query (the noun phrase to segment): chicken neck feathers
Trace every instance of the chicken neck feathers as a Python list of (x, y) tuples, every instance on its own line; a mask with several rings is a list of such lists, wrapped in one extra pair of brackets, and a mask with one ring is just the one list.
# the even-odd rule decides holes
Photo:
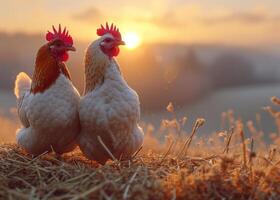
[(35, 64), (35, 71), (34, 71), (32, 83), (31, 88), (31, 93), (35, 94), (39, 92), (42, 92), (49, 88), (57, 79), (61, 73), (65, 75), (69, 80), (71, 80), (69, 72), (64, 63), (60, 62), (59, 62), (49, 53), (48, 48), (50, 48), (46, 45), (43, 45), (38, 52)]

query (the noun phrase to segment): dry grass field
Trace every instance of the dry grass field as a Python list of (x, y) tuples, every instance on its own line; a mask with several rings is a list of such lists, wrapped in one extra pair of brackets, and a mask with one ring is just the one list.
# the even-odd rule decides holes
[[(166, 107), (173, 119), (162, 121), (162, 126), (156, 131), (152, 125), (143, 125), (146, 134), (143, 148), (139, 149), (130, 160), (118, 161), (113, 158), (106, 165), (102, 166), (93, 161), (86, 160), (78, 149), (71, 153), (58, 157), (52, 153), (46, 153), (34, 158), (24, 152), (21, 148), (14, 144), (1, 144), (0, 149), (0, 199), (7, 199), (140, 199), (244, 199), (280, 199), (280, 153), (279, 149), (280, 139), (280, 113), (275, 108), (269, 107), (263, 108), (270, 113), (278, 128), (275, 133), (263, 133), (260, 124), (260, 116), (256, 115), (256, 121), (243, 122), (235, 118), (233, 111), (222, 113), (222, 125), (225, 130), (210, 134), (206, 137), (199, 134), (199, 129), (208, 119), (197, 119), (193, 126), (192, 132), (188, 133), (183, 128), (192, 125), (187, 118), (177, 119), (173, 106), (170, 104)], [(268, 134), (271, 140), (271, 144), (263, 143), (265, 134)], [(276, 106), (280, 106), (280, 100), (273, 96), (272, 101)]]

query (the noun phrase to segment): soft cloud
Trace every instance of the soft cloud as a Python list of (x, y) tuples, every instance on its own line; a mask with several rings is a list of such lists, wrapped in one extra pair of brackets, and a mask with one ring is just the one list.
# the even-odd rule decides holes
[(249, 24), (269, 23), (270, 22), (278, 22), (280, 19), (280, 17), (276, 15), (272, 15), (268, 13), (261, 13), (246, 11), (248, 12), (234, 12), (223, 15), (217, 16), (211, 16), (203, 17), (199, 20), (202, 22), (206, 24), (210, 24), (211, 25), (215, 24), (230, 23), (237, 22), (248, 25)]
[(166, 13), (154, 15), (154, 16), (147, 17), (143, 16), (138, 16), (133, 18), (136, 22), (143, 23), (149, 23), (154, 25), (160, 28), (167, 28), (179, 26), (181, 23), (177, 18), (176, 14), (173, 12), (166, 12)]
[(89, 23), (98, 23), (104, 19), (104, 16), (102, 12), (98, 9), (94, 7), (92, 7), (88, 9), (77, 14), (73, 15), (73, 17), (74, 19)]

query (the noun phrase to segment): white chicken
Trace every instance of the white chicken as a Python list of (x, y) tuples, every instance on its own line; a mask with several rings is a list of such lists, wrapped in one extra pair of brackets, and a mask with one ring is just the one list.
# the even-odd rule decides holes
[(48, 32), (46, 35), (47, 43), (40, 48), (37, 54), (32, 81), (24, 72), (19, 73), (16, 79), (14, 92), (17, 98), (18, 111), (18, 115), (23, 127), (17, 131), (17, 143), (21, 146), (28, 152), (33, 155), (38, 155), (44, 152), (52, 150), (59, 154), (70, 151), (75, 148), (76, 144), (75, 140), (80, 130), (78, 111), (78, 104), (80, 99), (80, 95), (73, 85), (67, 68), (64, 63), (69, 57), (67, 52), (70, 50), (75, 51), (72, 38), (65, 29), (62, 33), (60, 24), (58, 32), (53, 26), (54, 33)]
[(85, 93), (80, 102), (79, 108), (79, 112), (81, 127), (81, 132), (78, 138), (78, 143), (80, 148), (87, 158), (91, 159), (103, 164), (108, 160), (112, 158), (111, 152), (116, 159), (125, 159), (129, 158), (139, 149), (142, 144), (144, 135), (142, 130), (138, 124), (140, 116), (140, 105), (137, 93), (132, 89), (128, 85), (122, 76), (119, 66), (115, 59), (119, 52), (119, 45), (124, 45), (119, 30), (113, 24), (109, 27), (107, 22), (105, 29), (101, 24), (101, 28), (97, 29), (97, 34), (100, 38), (90, 44), (86, 51), (85, 60)]

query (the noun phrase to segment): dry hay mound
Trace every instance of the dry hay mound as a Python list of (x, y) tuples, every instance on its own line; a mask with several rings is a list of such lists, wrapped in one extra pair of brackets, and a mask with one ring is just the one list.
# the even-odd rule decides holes
[(99, 165), (95, 162), (86, 160), (78, 150), (58, 158), (53, 154), (46, 154), (33, 158), (25, 153), (17, 145), (11, 144), (2, 144), (0, 147), (0, 199), (119, 199), (235, 199), (280, 199), (280, 176), (279, 163), (270, 163), (264, 160), (262, 164), (244, 166), (239, 156), (233, 155), (216, 155), (205, 157), (193, 157), (177, 158), (156, 153), (139, 153), (132, 161), (114, 162), (110, 162), (103, 166)]

